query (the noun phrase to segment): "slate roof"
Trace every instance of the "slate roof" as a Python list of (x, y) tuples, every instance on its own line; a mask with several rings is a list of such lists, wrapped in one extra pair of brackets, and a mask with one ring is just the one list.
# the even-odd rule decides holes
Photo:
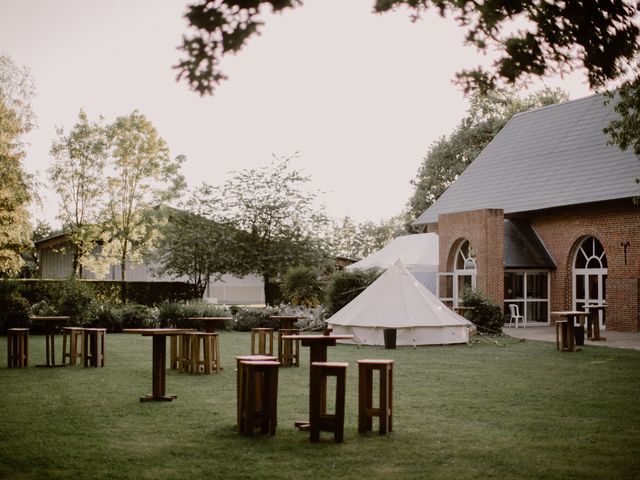
[(520, 219), (504, 219), (504, 268), (533, 269), (553, 269), (557, 266), (545, 246), (527, 220)]
[(602, 131), (617, 115), (613, 110), (613, 101), (605, 106), (602, 94), (588, 97), (518, 114), (514, 116), (465, 171), (444, 193), (440, 198), (415, 221), (414, 225), (437, 223), (439, 214), (459, 212), (485, 208), (501, 208), (507, 214), (537, 210), (554, 207), (633, 197), (640, 193), (634, 178), (640, 177), (640, 159), (630, 151), (622, 151), (616, 146), (607, 144), (608, 138)]

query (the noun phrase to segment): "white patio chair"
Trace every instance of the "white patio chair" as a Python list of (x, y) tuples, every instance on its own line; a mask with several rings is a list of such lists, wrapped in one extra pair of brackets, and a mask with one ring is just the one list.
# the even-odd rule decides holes
[(526, 327), (526, 321), (523, 316), (522, 317), (519, 313), (519, 308), (517, 304), (509, 304), (510, 315), (509, 326), (511, 327), (513, 322), (515, 321), (515, 328), (518, 328), (518, 321), (521, 321), (523, 325), (523, 328)]

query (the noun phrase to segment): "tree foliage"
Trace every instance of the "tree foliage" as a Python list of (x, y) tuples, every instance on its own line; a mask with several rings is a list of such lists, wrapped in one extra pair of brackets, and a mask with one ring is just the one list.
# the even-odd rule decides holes
[(84, 257), (89, 254), (95, 246), (100, 234), (98, 227), (99, 213), (103, 201), (104, 183), (104, 172), (108, 151), (108, 145), (105, 127), (101, 122), (90, 122), (85, 112), (80, 110), (78, 121), (66, 136), (62, 127), (57, 129), (57, 137), (53, 142), (50, 153), (55, 160), (48, 171), (50, 180), (61, 199), (60, 212), (58, 216), (62, 223), (72, 249), (73, 260), (72, 271), (82, 279)]
[[(624, 73), (627, 65), (639, 49), (638, 40), (640, 32), (635, 18), (638, 13), (638, 2), (619, 0), (603, 0), (596, 2), (544, 2), (536, 0), (487, 0), (480, 2), (465, 0), (374, 0), (374, 11), (378, 14), (406, 6), (412, 11), (414, 20), (419, 19), (422, 12), (431, 7), (437, 8), (442, 16), (451, 15), (466, 32), (466, 41), (482, 51), (503, 52), (495, 59), (491, 73), (480, 68), (460, 72), (456, 77), (468, 89), (486, 89), (504, 81), (511, 83), (532, 76), (541, 76), (585, 68), (591, 87), (600, 87)], [(252, 36), (260, 32), (265, 11), (279, 12), (302, 5), (302, 0), (257, 0), (245, 2), (234, 0), (200, 0), (190, 6), (185, 16), (192, 31), (183, 37), (181, 49), (186, 55), (177, 66), (179, 78), (186, 78), (191, 87), (202, 94), (210, 94), (218, 83), (226, 78), (220, 69), (220, 60), (224, 55), (238, 52)]]
[(406, 222), (405, 216), (402, 214), (376, 222), (369, 220), (357, 223), (347, 216), (340, 220), (332, 222), (332, 228), (329, 234), (329, 240), (333, 254), (339, 256), (343, 256), (355, 260), (363, 258), (380, 249), (386, 245), (397, 236), (405, 234), (404, 226)]
[[(622, 150), (631, 150), (634, 154), (640, 158), (640, 75), (634, 79), (626, 83), (617, 91), (609, 95), (610, 98), (618, 96), (614, 109), (620, 115), (618, 119), (612, 121), (603, 131), (611, 136), (611, 143), (617, 144)], [(640, 194), (634, 198), (635, 203), (640, 203)], [(635, 63), (640, 72), (640, 59)], [(636, 178), (636, 183), (640, 184), (640, 178)]]
[(180, 210), (172, 210), (167, 223), (161, 230), (161, 236), (156, 249), (149, 257), (153, 262), (157, 274), (166, 274), (176, 277), (186, 276), (197, 292), (197, 296), (201, 298), (209, 285), (211, 278), (218, 278), (223, 274), (239, 270), (236, 254), (238, 246), (237, 232), (230, 226), (210, 220), (199, 214), (193, 212)]
[(497, 89), (484, 93), (476, 92), (470, 96), (470, 106), (466, 117), (461, 121), (452, 134), (442, 137), (430, 146), (419, 168), (415, 179), (411, 181), (414, 191), (408, 202), (410, 220), (415, 219), (440, 197), (443, 193), (473, 161), (509, 120), (516, 113), (553, 104), (567, 100), (567, 94), (561, 90), (545, 89), (525, 97), (518, 96), (512, 89)]
[(21, 254), (31, 247), (30, 233), (31, 227), (29, 220), (28, 206), (31, 199), (29, 188), (31, 177), (23, 170), (22, 161), (25, 156), (20, 138), (33, 127), (35, 122), (31, 107), (30, 100), (33, 93), (33, 84), (27, 70), (16, 67), (8, 56), (0, 56), (0, 276), (12, 276), (18, 274), (24, 263)]
[(283, 274), (291, 266), (297, 265), (316, 266), (327, 262), (326, 246), (319, 238), (318, 232), (322, 231), (328, 220), (321, 206), (315, 205), (319, 193), (305, 190), (304, 185), (311, 179), (290, 165), (293, 157), (276, 158), (269, 166), (237, 171), (220, 187), (205, 185), (198, 192), (207, 217), (219, 223), (230, 225), (238, 231), (238, 244), (234, 252), (238, 260), (232, 273), (242, 275), (253, 273), (262, 275), (265, 281), (265, 293), (268, 301), (268, 283)]
[(104, 276), (108, 267), (113, 264), (119, 264), (121, 268), (121, 280), (126, 281), (126, 262), (139, 263), (158, 238), (158, 223), (163, 220), (157, 207), (178, 197), (184, 186), (184, 179), (180, 172), (180, 167), (185, 159), (182, 155), (171, 160), (167, 146), (150, 121), (136, 110), (129, 115), (119, 117), (107, 129), (111, 170), (106, 179), (106, 203), (101, 213), (102, 239), (103, 243), (100, 253), (87, 260), (86, 265), (99, 276)]

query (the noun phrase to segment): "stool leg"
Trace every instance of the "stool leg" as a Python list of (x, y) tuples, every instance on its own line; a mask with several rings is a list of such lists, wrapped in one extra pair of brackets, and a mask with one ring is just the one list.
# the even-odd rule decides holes
[(382, 436), (387, 433), (388, 425), (388, 419), (389, 407), (387, 403), (388, 397), (388, 369), (384, 367), (384, 373), (382, 368), (380, 371), (380, 379), (379, 402), (380, 419), (379, 424), (379, 432)]
[(174, 335), (170, 337), (170, 369), (174, 370), (178, 368), (178, 335)]
[(105, 350), (106, 342), (106, 332), (102, 331), (104, 332), (101, 332), (101, 366), (104, 367), (106, 359), (106, 348)]
[(317, 368), (312, 367), (311, 370), (310, 399), (310, 442), (318, 442), (320, 439), (320, 427), (321, 407), (320, 394), (322, 379), (321, 371)]
[(335, 426), (334, 441), (340, 443), (343, 441), (344, 429), (346, 382), (345, 373), (344, 369), (337, 374), (336, 401), (335, 422), (336, 422)]
[(277, 403), (278, 381), (278, 368), (270, 370), (270, 374), (268, 386), (269, 390), (268, 395), (270, 426), (270, 435), (275, 435), (276, 431), (277, 423)]
[(211, 342), (209, 338), (203, 336), (204, 358), (204, 374), (211, 374)]
[[(66, 360), (67, 352), (67, 336), (68, 336), (67, 332), (63, 330), (62, 337), (63, 342), (62, 351), (62, 364), (65, 365), (66, 363), (65, 358)], [(69, 362), (71, 366), (71, 358), (69, 355)], [(69, 341), (70, 345), (73, 342)], [(71, 335), (73, 336), (73, 332)]]

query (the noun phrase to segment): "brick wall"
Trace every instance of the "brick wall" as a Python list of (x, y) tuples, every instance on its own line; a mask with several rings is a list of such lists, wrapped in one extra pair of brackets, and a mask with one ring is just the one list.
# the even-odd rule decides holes
[[(538, 211), (528, 216), (529, 221), (548, 249), (557, 264), (557, 268), (551, 275), (551, 310), (560, 310), (572, 307), (572, 277), (573, 265), (577, 249), (586, 237), (595, 236), (603, 246), (607, 257), (608, 269), (606, 300), (608, 305), (607, 312), (607, 329), (619, 331), (640, 331), (640, 302), (639, 298), (640, 278), (640, 206), (634, 205), (629, 199)], [(627, 242), (626, 257), (625, 261), (624, 246)]]
[[(606, 300), (608, 305), (607, 312), (607, 328), (616, 331), (640, 332), (640, 206), (634, 205), (629, 199), (538, 211), (517, 217), (527, 218), (549, 251), (557, 266), (550, 274), (551, 289), (550, 296), (550, 310), (564, 310), (572, 307), (572, 276), (575, 254), (582, 241), (589, 236), (594, 236), (602, 243), (607, 257), (608, 269)], [(504, 243), (503, 211), (496, 209), (484, 209), (458, 213), (441, 215), (438, 221), (440, 272), (451, 272), (458, 247), (466, 239), (470, 241), (476, 251), (477, 269), (477, 287), (494, 302), (503, 305), (503, 285)], [(628, 242), (625, 264), (624, 246)]]
[(504, 221), (503, 211), (498, 209), (483, 209), (459, 213), (440, 215), (438, 224), (439, 244), (439, 271), (444, 272), (452, 272), (457, 251), (464, 240), (468, 240), (471, 244), (475, 251), (477, 268), (476, 287), (495, 303), (501, 306), (503, 302), (504, 278), (503, 272), (504, 240)]

